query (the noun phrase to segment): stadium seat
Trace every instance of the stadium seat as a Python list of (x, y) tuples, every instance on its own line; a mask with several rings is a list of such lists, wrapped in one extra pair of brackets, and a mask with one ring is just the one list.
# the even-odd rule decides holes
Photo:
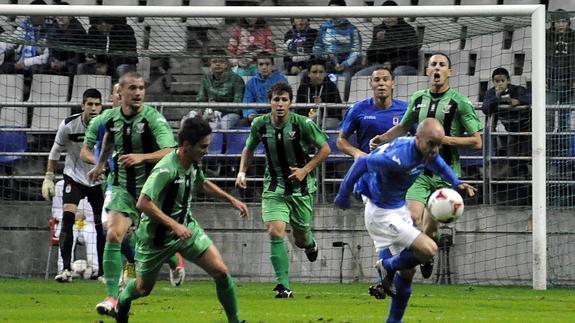
[[(60, 103), (67, 102), (69, 81), (69, 77), (65, 76), (37, 74), (34, 73), (31, 86), (29, 102), (39, 103), (48, 102)], [(35, 107), (33, 110), (32, 123), (31, 128), (35, 129), (56, 130), (62, 120), (69, 116), (71, 111), (70, 107)]]
[[(0, 77), (0, 102), (8, 102), (12, 101), (19, 102), (23, 101), (23, 92), (24, 84), (23, 75), (14, 75), (2, 74)], [(27, 107), (14, 107), (4, 106), (0, 108), (0, 126), (13, 127), (27, 127), (27, 115), (28, 117)]]
[(212, 132), (211, 144), (210, 145), (208, 149), (208, 153), (211, 154), (222, 154), (224, 146), (224, 133), (218, 132)]
[(135, 6), (139, 5), (139, 0), (102, 0), (102, 5), (107, 6)]
[(78, 75), (74, 76), (72, 91), (70, 102), (74, 102), (81, 103), (84, 91), (90, 88), (96, 88), (101, 92), (102, 96), (102, 102), (107, 102), (110, 97), (112, 86), (112, 81), (111, 76), (103, 75), (90, 75), (87, 74), (83, 75)]
[(183, 3), (183, 1), (181, 0), (147, 0), (146, 3), (147, 6), (181, 6)]
[[(0, 152), (13, 153), (21, 153), (27, 151), (27, 140), (26, 133), (22, 131), (3, 131), (0, 127)], [(0, 165), (12, 165), (15, 161), (20, 160), (23, 156), (18, 156), (0, 155)]]
[(372, 92), (370, 86), (370, 76), (353, 76), (351, 80), (350, 90), (349, 95), (348, 102), (353, 103), (368, 98), (372, 96)]
[(58, 223), (56, 219), (52, 217), (48, 220), (50, 236), (49, 242), (49, 246), (47, 259), (45, 273), (45, 280), (49, 279), (50, 268), (52, 255), (52, 251), (54, 247), (58, 248), (59, 246), (59, 238), (56, 234)]
[(154, 54), (165, 53), (184, 52), (187, 48), (188, 34), (186, 25), (181, 22), (180, 18), (163, 18), (160, 20), (153, 20), (147, 19), (146, 24), (150, 27), (149, 42), (148, 50)]
[[(245, 145), (247, 139), (250, 133), (244, 132), (239, 132), (237, 133), (226, 133), (226, 143), (225, 154), (241, 154)], [(254, 152), (256, 154), (264, 154), (265, 152), (264, 146), (260, 143), (256, 148)], [(236, 130), (241, 130), (240, 128), (236, 128)], [(250, 128), (242, 128), (247, 130)]]

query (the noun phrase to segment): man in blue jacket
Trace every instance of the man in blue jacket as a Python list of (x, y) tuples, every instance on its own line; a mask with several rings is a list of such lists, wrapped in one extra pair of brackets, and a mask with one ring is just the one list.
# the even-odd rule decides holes
[[(246, 83), (243, 101), (245, 103), (268, 103), (268, 91), (275, 83), (284, 83), (288, 84), (286, 77), (280, 72), (274, 69), (274, 60), (272, 55), (268, 52), (262, 51), (256, 55), (257, 74)], [(253, 108), (243, 109), (243, 118), (250, 123), (258, 114), (267, 112)]]

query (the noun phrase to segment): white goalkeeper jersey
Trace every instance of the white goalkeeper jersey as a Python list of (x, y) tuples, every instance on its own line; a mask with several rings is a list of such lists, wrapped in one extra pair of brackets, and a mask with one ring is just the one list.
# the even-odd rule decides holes
[(94, 166), (85, 162), (80, 159), (80, 152), (85, 136), (86, 126), (82, 120), (81, 114), (74, 114), (61, 122), (57, 132), (54, 145), (49, 158), (56, 161), (60, 156), (58, 152), (55, 156), (54, 152), (55, 148), (60, 153), (64, 149), (67, 153), (65, 160), (64, 174), (68, 176), (78, 183), (87, 186), (95, 186), (100, 184), (100, 181), (96, 182), (90, 182), (88, 178), (87, 174)]

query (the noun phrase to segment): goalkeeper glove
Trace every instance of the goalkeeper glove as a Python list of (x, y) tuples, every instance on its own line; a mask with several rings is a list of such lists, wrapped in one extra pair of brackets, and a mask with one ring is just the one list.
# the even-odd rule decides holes
[(42, 186), (42, 195), (46, 201), (51, 201), (55, 193), (54, 177), (54, 173), (52, 172), (46, 172), (44, 180)]

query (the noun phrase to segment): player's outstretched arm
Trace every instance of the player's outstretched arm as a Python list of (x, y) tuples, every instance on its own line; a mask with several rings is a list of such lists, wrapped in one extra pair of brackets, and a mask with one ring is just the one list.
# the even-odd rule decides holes
[(137, 202), (137, 208), (148, 216), (158, 221), (164, 225), (169, 228), (181, 239), (186, 239), (191, 237), (192, 235), (191, 231), (185, 226), (179, 223), (169, 216), (164, 213), (147, 195), (141, 194)]
[(291, 173), (288, 179), (295, 179), (301, 181), (311, 172), (322, 162), (328, 157), (331, 152), (331, 148), (330, 150), (329, 145), (326, 141), (314, 156), (304, 167), (300, 168), (294, 167), (290, 167)]
[(95, 155), (89, 147), (87, 143), (83, 143), (82, 147), (80, 151), (80, 159), (85, 162), (93, 165), (97, 163), (97, 161)]
[(162, 159), (166, 155), (176, 148), (169, 147), (167, 148), (163, 148), (151, 153), (143, 154), (125, 154), (119, 157), (119, 162), (125, 167), (130, 167), (138, 164), (145, 163), (155, 163)]
[(242, 152), (239, 169), (236, 180), (235, 185), (237, 187), (244, 189), (247, 187), (246, 172), (253, 158), (254, 151), (249, 149), (246, 145), (242, 151)]
[(340, 131), (338, 135), (337, 141), (336, 144), (338, 149), (344, 153), (348, 155), (353, 157), (355, 159), (359, 158), (359, 157), (367, 155), (366, 153), (354, 146), (350, 143), (348, 137), (344, 135), (343, 131)]
[(227, 200), (235, 208), (240, 212), (240, 217), (247, 217), (249, 214), (249, 210), (246, 204), (239, 200), (223, 190), (218, 186), (214, 183), (208, 180), (203, 183), (203, 189), (208, 193), (222, 200)]
[(371, 139), (369, 145), (371, 150), (375, 150), (379, 146), (383, 144), (387, 143), (398, 137), (402, 136), (408, 132), (409, 128), (402, 124), (398, 124), (393, 127), (383, 134), (377, 135)]
[(481, 133), (477, 132), (471, 136), (461, 137), (445, 136), (441, 144), (447, 145), (473, 149), (482, 149), (482, 140)]
[(348, 171), (343, 181), (340, 185), (339, 190), (334, 202), (336, 206), (342, 209), (347, 209), (351, 207), (349, 196), (352, 192), (354, 186), (362, 175), (366, 173), (368, 169), (367, 162), (368, 155), (357, 159)]

